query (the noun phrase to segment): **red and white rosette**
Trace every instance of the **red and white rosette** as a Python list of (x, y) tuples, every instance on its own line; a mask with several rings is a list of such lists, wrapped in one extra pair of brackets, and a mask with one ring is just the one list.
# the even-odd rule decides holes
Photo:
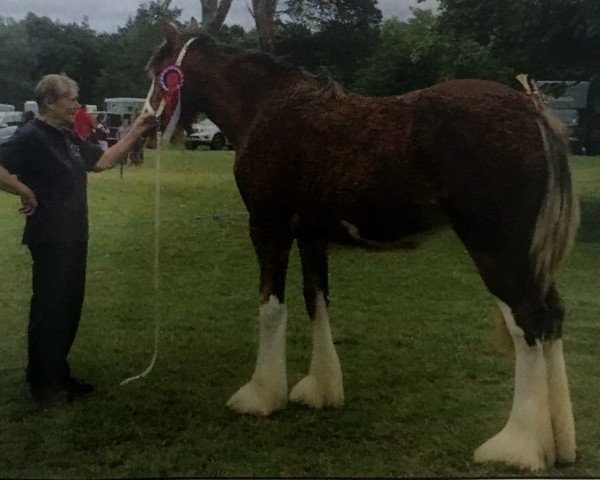
[(180, 116), (181, 110), (181, 88), (185, 79), (182, 71), (177, 65), (171, 65), (162, 70), (159, 76), (159, 84), (163, 91), (163, 98), (165, 102), (164, 112), (166, 116), (168, 123), (163, 134), (164, 141), (168, 142), (174, 132)]

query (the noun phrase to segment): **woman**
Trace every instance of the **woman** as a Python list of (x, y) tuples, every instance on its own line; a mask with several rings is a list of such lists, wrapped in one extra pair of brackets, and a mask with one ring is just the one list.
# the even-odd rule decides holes
[(93, 392), (93, 386), (72, 376), (67, 358), (77, 332), (84, 296), (88, 240), (87, 171), (99, 172), (112, 168), (134, 145), (155, 122), (149, 114), (140, 116), (125, 135), (113, 146), (105, 150), (94, 144), (82, 139), (70, 128), (75, 112), (79, 109), (77, 83), (65, 75), (50, 74), (43, 77), (35, 88), (35, 99), (39, 106), (39, 116), (26, 124), (8, 141), (0, 146), (0, 188), (21, 197), (22, 207), (18, 210), (27, 217), (22, 241), (28, 248), (32, 257), (32, 294), (29, 313), (27, 382), (34, 400), (43, 403), (52, 403)]

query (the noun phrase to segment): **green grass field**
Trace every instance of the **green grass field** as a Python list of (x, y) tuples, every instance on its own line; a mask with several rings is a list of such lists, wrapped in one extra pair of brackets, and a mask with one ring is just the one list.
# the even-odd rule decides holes
[[(154, 347), (153, 241), (154, 237), (154, 153), (149, 151), (143, 168), (126, 167), (122, 181), (117, 170), (89, 176), (91, 234), (86, 301), (80, 331), (71, 356), (75, 374), (95, 382), (98, 392), (88, 399), (52, 408), (35, 407), (27, 398), (24, 382), (28, 301), (30, 293), (30, 261), (26, 249), (19, 244), (23, 221), (16, 212), (19, 200), (9, 195), (0, 195), (0, 266), (0, 477), (79, 478), (189, 476), (416, 476), (491, 477), (520, 475), (500, 465), (479, 465), (472, 462), (473, 449), (504, 426), (512, 403), (513, 359), (496, 353), (493, 342), (496, 308), (461, 244), (450, 230), (431, 238), (419, 249), (382, 253), (333, 248), (330, 255), (331, 316), (344, 376), (347, 403), (343, 409), (316, 411), (290, 404), (287, 409), (267, 418), (240, 416), (226, 409), (225, 402), (252, 375), (257, 344), (257, 263), (247, 234), (246, 215), (233, 182), (231, 152), (186, 152), (174, 150), (163, 152), (161, 239), (161, 326), (158, 362), (146, 378), (120, 387), (118, 382), (147, 368)], [(600, 382), (599, 355), (600, 158), (574, 158), (574, 174), (582, 205), (582, 225), (574, 253), (560, 271), (559, 286), (569, 308), (564, 341), (577, 427), (579, 460), (574, 464), (540, 473), (546, 476), (600, 476)], [(297, 251), (292, 253), (288, 285), (288, 379), (291, 386), (307, 371), (310, 352), (310, 330), (302, 299)]]

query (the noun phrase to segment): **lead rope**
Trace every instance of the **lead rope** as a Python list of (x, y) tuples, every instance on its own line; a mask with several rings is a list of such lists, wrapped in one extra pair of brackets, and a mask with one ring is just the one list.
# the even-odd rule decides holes
[[(154, 262), (153, 271), (154, 305), (155, 331), (154, 352), (149, 365), (143, 372), (135, 376), (130, 377), (124, 380), (120, 384), (121, 386), (146, 376), (153, 368), (156, 362), (158, 351), (159, 332), (161, 320), (160, 307), (160, 284), (159, 277), (160, 255), (160, 184), (161, 162), (162, 132), (158, 128), (157, 133), (156, 160), (155, 171), (155, 210), (154, 214), (155, 218), (154, 231)], [(142, 113), (147, 112), (153, 115), (158, 120), (164, 111), (165, 103), (164, 96), (160, 103), (156, 110), (151, 105), (150, 100), (154, 92), (155, 84), (155, 80), (153, 79), (145, 101)], [(189, 46), (196, 39), (195, 37), (188, 40), (181, 49), (175, 63), (176, 68), (180, 66)], [(169, 138), (164, 139), (168, 142)]]
[(159, 333), (161, 320), (160, 307), (160, 247), (160, 192), (161, 154), (162, 134), (158, 129), (157, 136), (155, 174), (155, 183), (154, 214), (155, 221), (154, 224), (154, 252), (153, 275), (154, 301), (155, 334), (154, 343), (154, 352), (149, 365), (142, 373), (128, 378), (124, 380), (120, 383), (121, 386), (146, 376), (153, 368), (156, 362), (158, 351)]

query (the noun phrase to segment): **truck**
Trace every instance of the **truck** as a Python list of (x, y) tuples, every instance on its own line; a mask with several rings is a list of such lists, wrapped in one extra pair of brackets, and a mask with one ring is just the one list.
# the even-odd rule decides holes
[(146, 100), (142, 98), (126, 97), (115, 97), (111, 98), (107, 98), (104, 100), (106, 105), (106, 112), (117, 114), (121, 116), (128, 115), (132, 116), (137, 111), (142, 109), (145, 101)]
[(104, 99), (106, 107), (105, 111), (98, 111), (94, 112), (95, 116), (101, 113), (105, 115), (107, 126), (109, 130), (108, 138), (107, 140), (110, 147), (116, 142), (116, 133), (124, 117), (132, 118), (134, 114), (141, 111), (145, 102), (145, 98), (127, 97), (113, 97)]
[(552, 113), (560, 119), (565, 128), (571, 149), (573, 153), (583, 155), (600, 155), (600, 78), (596, 80), (585, 81), (563, 80), (546, 80), (537, 82), (540, 91), (544, 94)]

